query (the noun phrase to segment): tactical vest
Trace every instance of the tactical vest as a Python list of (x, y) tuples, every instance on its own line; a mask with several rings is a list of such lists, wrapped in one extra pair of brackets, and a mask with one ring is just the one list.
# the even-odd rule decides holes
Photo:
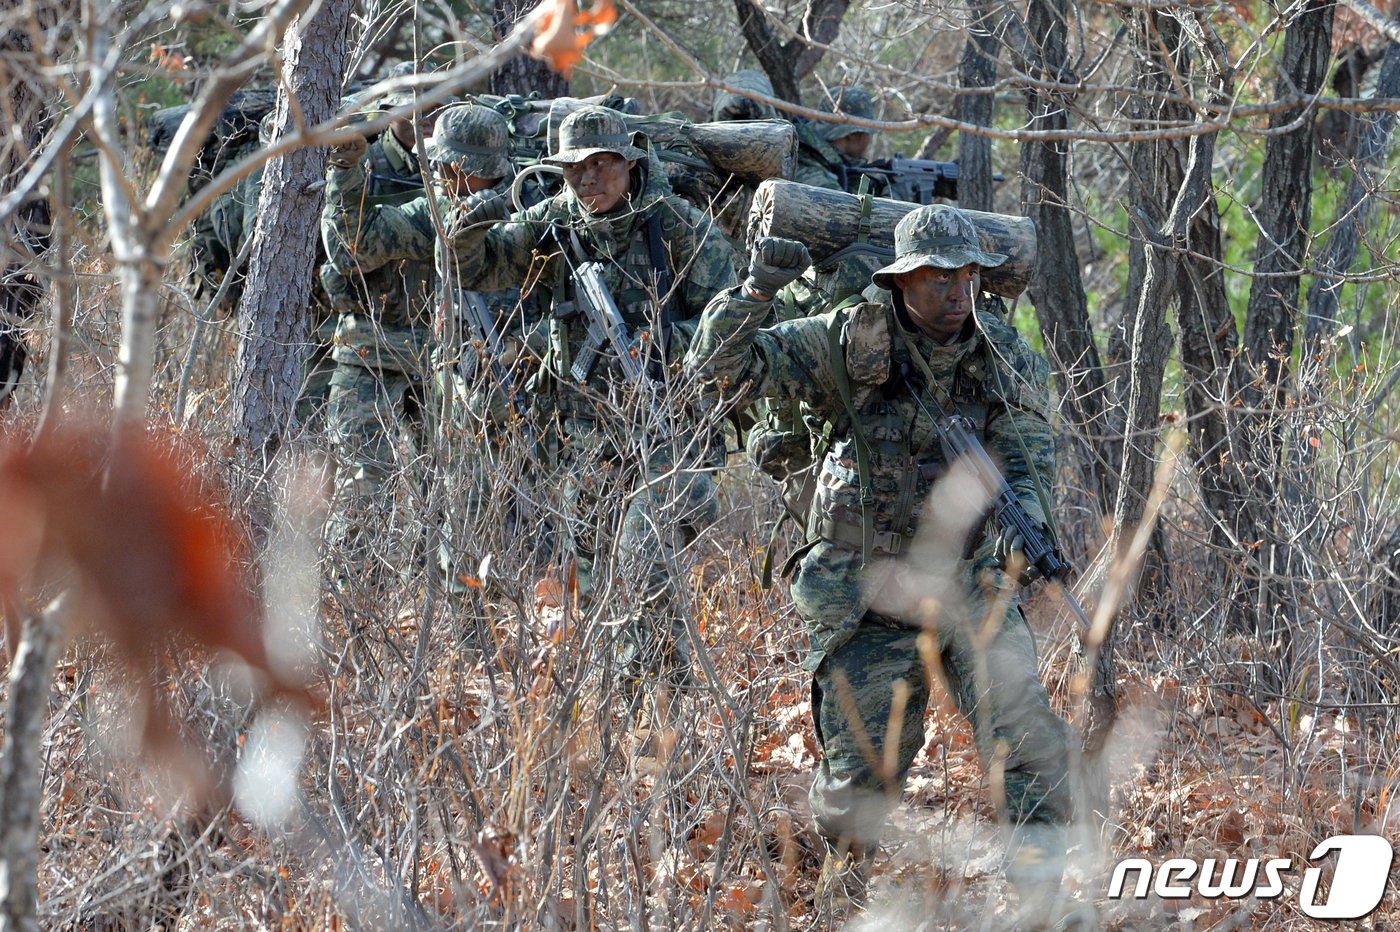
[[(946, 473), (948, 465), (936, 432), (911, 395), (923, 382), (898, 335), (888, 329), (899, 325), (891, 314), (884, 338), (889, 344), (883, 354), (866, 351), (851, 356), (849, 340), (863, 338), (861, 315), (890, 312), (881, 304), (856, 306), (844, 327), (833, 327), (830, 336), (832, 361), (844, 410), (823, 428), (825, 451), (816, 475), (815, 491), (807, 522), (807, 542), (824, 540), (853, 548), (867, 559), (899, 555), (909, 544), (918, 525), (919, 511), (933, 485)], [(959, 413), (974, 425), (976, 434), (983, 438), (992, 402), (1016, 403), (1019, 395), (1014, 377), (998, 369), (989, 337), (979, 329), (976, 344), (967, 350), (952, 368), (951, 378), (940, 382)], [(937, 411), (937, 401), (925, 390), (924, 403)]]
[[(604, 280), (634, 340), (643, 331), (653, 332), (652, 378), (664, 379), (666, 353), (673, 316), (675, 278), (668, 259), (668, 252), (685, 255), (677, 236), (684, 224), (675, 204), (658, 203), (633, 228), (622, 254), (610, 259), (579, 254), (567, 236), (560, 236), (559, 249), (568, 253), (572, 263), (602, 258)], [(589, 326), (586, 316), (579, 310), (574, 283), (566, 267), (556, 278), (553, 291), (554, 312), (550, 324), (550, 350), (546, 365), (553, 376), (561, 414), (590, 421), (597, 417), (595, 406), (574, 391), (558, 389), (575, 384), (569, 369), (587, 339)], [(621, 379), (609, 361), (615, 350), (606, 344), (586, 383), (589, 389), (607, 395), (609, 383)], [(656, 306), (657, 295), (670, 298), (661, 309)], [(660, 334), (654, 333), (660, 323)]]
[[(366, 300), (372, 303), (369, 315), (385, 329), (422, 329), (429, 325), (434, 284), (434, 262), (429, 258), (422, 260), (404, 260), (392, 263), (361, 276), (364, 291), (357, 291), (357, 310), (362, 309)], [(417, 171), (416, 160), (388, 132), (368, 150), (362, 202), (366, 208), (383, 205), (400, 206), (422, 196), (424, 192), (421, 175)]]

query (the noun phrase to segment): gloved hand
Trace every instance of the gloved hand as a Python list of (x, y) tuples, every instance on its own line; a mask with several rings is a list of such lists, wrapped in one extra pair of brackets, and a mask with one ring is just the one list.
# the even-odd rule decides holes
[(459, 204), (455, 229), (460, 233), (468, 233), (474, 230), (483, 233), (491, 226), (506, 220), (510, 217), (509, 200), (505, 194), (495, 189), (487, 189), (472, 195)]
[(784, 287), (799, 277), (811, 264), (811, 258), (807, 248), (803, 243), (789, 239), (767, 236), (758, 238), (753, 245), (748, 276), (743, 285), (744, 291), (763, 300), (771, 299)]
[[(1036, 566), (1030, 563), (1023, 551), (1024, 540), (1021, 534), (1008, 528), (1001, 528), (993, 544), (993, 556), (1004, 572), (1015, 579), (1019, 585), (1026, 586), (1041, 576), (1040, 571)], [(1048, 534), (1048, 529), (1043, 529), (1043, 533)]]
[(364, 136), (358, 134), (335, 146), (331, 147), (328, 158), (328, 162), (331, 167), (340, 170), (352, 168), (359, 164), (367, 152), (368, 142)]

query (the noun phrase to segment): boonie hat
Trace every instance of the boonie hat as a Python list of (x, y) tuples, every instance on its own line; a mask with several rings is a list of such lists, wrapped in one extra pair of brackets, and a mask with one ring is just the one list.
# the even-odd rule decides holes
[(564, 166), (575, 164), (599, 153), (607, 152), (617, 154), (628, 160), (641, 160), (647, 157), (645, 151), (633, 144), (634, 136), (628, 131), (623, 115), (613, 110), (601, 107), (591, 106), (577, 110), (564, 119), (559, 128), (559, 152), (542, 159), (543, 163)]
[(508, 157), (510, 134), (510, 128), (505, 118), (494, 110), (478, 105), (468, 104), (455, 106), (444, 111), (438, 116), (432, 136), (425, 140), (424, 149), (430, 162), (453, 164), (467, 174), (490, 178), (502, 178), (512, 173)]
[[(853, 86), (843, 86), (829, 90), (829, 96), (823, 100), (819, 108), (824, 112), (843, 115), (860, 119), (874, 120), (876, 118), (873, 101), (870, 95), (861, 88)], [(870, 133), (870, 129), (853, 124), (824, 122), (819, 127), (819, 134), (830, 142), (857, 133)]]
[(1007, 261), (1006, 255), (984, 251), (975, 225), (963, 211), (948, 205), (930, 205), (915, 209), (900, 220), (895, 231), (896, 260), (872, 273), (872, 280), (883, 289), (894, 288), (894, 276), (927, 266), (942, 269), (956, 269), (973, 263), (987, 269), (997, 267)]

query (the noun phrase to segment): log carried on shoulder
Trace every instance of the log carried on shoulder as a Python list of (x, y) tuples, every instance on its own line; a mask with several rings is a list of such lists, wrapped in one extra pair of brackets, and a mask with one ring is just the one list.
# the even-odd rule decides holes
[[(816, 266), (833, 265), (845, 256), (863, 254), (894, 256), (894, 230), (900, 219), (920, 205), (884, 198), (868, 197), (776, 179), (763, 182), (757, 189), (749, 216), (748, 238), (750, 242), (760, 236), (779, 236), (804, 242)], [(965, 210), (979, 232), (983, 249), (1008, 256), (1004, 265), (982, 271), (983, 289), (1011, 300), (1022, 294), (1029, 282), (1037, 257), (1037, 234), (1030, 218)]]

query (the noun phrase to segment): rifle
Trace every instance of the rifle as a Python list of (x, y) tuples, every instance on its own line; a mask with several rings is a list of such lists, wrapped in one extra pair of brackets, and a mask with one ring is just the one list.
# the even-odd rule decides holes
[(945, 457), (950, 464), (962, 458), (968, 464), (990, 498), (998, 522), (1002, 529), (1019, 535), (1022, 540), (1022, 550), (1027, 560), (1045, 578), (1059, 584), (1066, 604), (1079, 622), (1088, 630), (1091, 624), (1078, 600), (1068, 588), (1067, 583), (1073, 568), (1062, 556), (1057, 545), (1028, 514), (1000, 471), (973, 432), (971, 422), (956, 413), (938, 417), (925, 404), (918, 390), (913, 390), (912, 394), (916, 403), (933, 424), (944, 449)]
[[(917, 204), (932, 204), (934, 198), (957, 200), (960, 171), (959, 163), (904, 158), (896, 155), (894, 158), (874, 161), (862, 166), (846, 166), (846, 172), (880, 177), (886, 180), (889, 197)], [(995, 181), (1004, 181), (1004, 175), (997, 173), (992, 176)]]
[(466, 322), (474, 343), (479, 343), (482, 348), (479, 352), (473, 347), (479, 361), (484, 353), (494, 381), (506, 395), (507, 404), (512, 418), (519, 420), (532, 454), (537, 454), (534, 436), (525, 417), (529, 410), (517, 393), (512, 373), (501, 361), (505, 348), (495, 322), (493, 311), (482, 295), (476, 292), (454, 289), (453, 307), (458, 316)]
[[(605, 342), (611, 345), (616, 359), (628, 382), (649, 391), (653, 412), (660, 414), (655, 392), (656, 382), (647, 372), (648, 348), (634, 346), (626, 324), (604, 279), (602, 262), (588, 261), (575, 266), (572, 275), (577, 295), (578, 311), (584, 314), (588, 322), (588, 331), (584, 344), (569, 371), (577, 382), (585, 382), (596, 363)], [(664, 431), (665, 420), (658, 419)]]

